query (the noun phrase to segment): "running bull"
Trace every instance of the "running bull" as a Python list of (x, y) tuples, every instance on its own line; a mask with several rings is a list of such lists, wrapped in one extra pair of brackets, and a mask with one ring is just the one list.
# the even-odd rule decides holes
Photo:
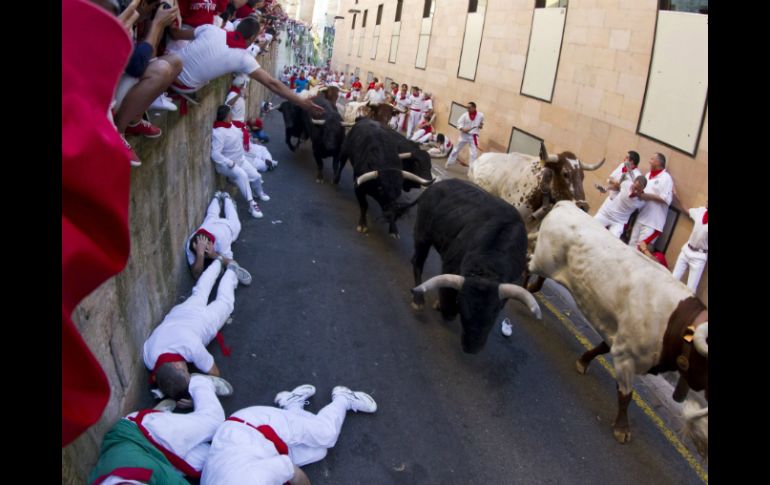
[[(679, 371), (680, 379), (674, 394), (674, 400), (682, 401), (689, 390), (704, 391), (708, 400), (708, 311), (684, 284), (674, 278), (664, 267), (623, 243), (572, 202), (563, 201), (556, 204), (543, 221), (534, 254), (529, 264), (529, 270), (534, 274), (554, 279), (570, 291), (579, 308), (603, 339), (601, 344), (581, 356), (576, 363), (578, 372), (583, 375), (591, 361), (600, 354), (611, 353), (617, 382), (618, 413), (613, 426), (614, 437), (621, 443), (629, 442), (631, 435), (627, 412), (632, 396), (632, 381), (635, 374)], [(708, 436), (707, 425), (708, 407), (686, 414), (687, 425), (698, 449), (707, 456)]]
[[(462, 326), (461, 341), (462, 350), (467, 353), (478, 353), (483, 347), (498, 315), (509, 299), (515, 299), (524, 304), (538, 319), (542, 318), (540, 309), (534, 297), (525, 289), (514, 283), (521, 278), (526, 262), (527, 237), (524, 223), (517, 210), (498, 197), (493, 196), (471, 183), (455, 179), (435, 183), (418, 198), (417, 218), (414, 230), (415, 251), (412, 259), (415, 287), (412, 291), (414, 308), (420, 310), (424, 305), (424, 294), (431, 289), (439, 289), (439, 308), (445, 320), (453, 320), (459, 312)], [(422, 283), (422, 268), (432, 246), (441, 256), (443, 273)]]

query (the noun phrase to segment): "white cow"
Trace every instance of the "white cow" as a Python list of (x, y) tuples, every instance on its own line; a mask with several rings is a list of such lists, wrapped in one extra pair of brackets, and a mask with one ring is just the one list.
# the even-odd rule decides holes
[[(582, 355), (576, 365), (581, 374), (585, 373), (591, 360), (600, 354), (611, 353), (618, 386), (619, 411), (613, 427), (615, 438), (623, 444), (630, 439), (627, 408), (632, 396), (632, 382), (635, 374), (654, 373), (679, 370), (681, 379), (674, 397), (681, 402), (688, 388), (698, 390), (705, 389), (708, 400), (708, 312), (702, 304), (684, 284), (674, 278), (663, 266), (623, 243), (572, 202), (563, 201), (556, 204), (542, 222), (534, 254), (529, 264), (529, 271), (553, 279), (569, 289), (579, 308), (604, 340), (600, 345)], [(706, 424), (700, 433), (692, 433), (694, 440), (706, 440), (706, 444), (696, 443), (699, 449), (707, 449), (707, 408), (700, 413), (689, 413), (689, 418)]]

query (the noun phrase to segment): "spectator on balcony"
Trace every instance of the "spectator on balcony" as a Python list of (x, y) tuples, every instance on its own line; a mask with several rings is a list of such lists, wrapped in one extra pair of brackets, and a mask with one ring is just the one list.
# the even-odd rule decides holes
[(247, 0), (177, 0), (180, 12), (182, 25), (170, 29), (169, 34), (170, 39), (167, 45), (167, 51), (175, 53), (180, 51), (194, 39), (194, 30), (198, 27), (204, 25), (213, 25), (218, 21), (222, 27), (225, 25), (225, 19), (217, 16), (224, 13), (228, 17), (234, 13), (235, 9), (242, 7)]
[(265, 85), (267, 88), (305, 110), (320, 113), (324, 110), (309, 99), (304, 99), (299, 97), (279, 81), (262, 70), (254, 57), (247, 49), (255, 41), (259, 31), (259, 23), (254, 17), (247, 17), (239, 23), (234, 32), (227, 32), (212, 25), (203, 25), (195, 28), (195, 39), (179, 53), (184, 65), (181, 72), (171, 87), (176, 91), (183, 94), (196, 92), (210, 81), (228, 73), (243, 73)]

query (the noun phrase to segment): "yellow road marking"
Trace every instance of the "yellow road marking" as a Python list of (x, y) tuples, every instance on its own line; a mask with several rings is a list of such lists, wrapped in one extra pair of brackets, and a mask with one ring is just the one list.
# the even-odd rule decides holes
[[(696, 459), (678, 438), (675, 433), (668, 428), (662, 420), (648, 404), (639, 397), (638, 393), (633, 393), (633, 400), (651, 420), (664, 436), (684, 458), (702, 481), (708, 485), (708, 474)], [(573, 335), (588, 351), (594, 347), (586, 337), (582, 335), (570, 320), (565, 316), (542, 295), (542, 292), (534, 295)], [(600, 356), (596, 359), (603, 367), (615, 380), (615, 373), (613, 368), (604, 357)]]

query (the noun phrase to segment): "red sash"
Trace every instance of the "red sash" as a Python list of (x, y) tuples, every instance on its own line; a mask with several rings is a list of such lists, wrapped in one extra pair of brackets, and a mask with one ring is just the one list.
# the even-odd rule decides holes
[(149, 482), (153, 474), (153, 470), (139, 467), (119, 467), (104, 475), (97, 478), (91, 485), (99, 485), (111, 477), (117, 477), (126, 480), (133, 480), (143, 482)]
[(231, 122), (235, 126), (241, 129), (243, 133), (243, 144), (244, 150), (248, 152), (250, 148), (250, 134), (246, 125), (245, 122), (234, 120)]
[[(268, 425), (255, 426), (237, 417), (231, 416), (225, 420), (228, 421), (232, 421), (244, 424), (260, 432), (268, 441), (272, 442), (276, 449), (280, 455), (288, 455), (288, 446), (275, 432), (273, 428)], [(289, 485), (288, 481), (283, 485)]]
[(200, 478), (202, 473), (196, 470), (183, 459), (154, 440), (148, 430), (141, 424), (144, 418), (148, 414), (162, 412), (158, 410), (143, 410), (138, 412), (138, 416), (130, 417), (128, 419), (136, 424), (139, 429), (148, 441), (156, 447), (177, 469), (181, 471), (187, 476), (195, 478)]

